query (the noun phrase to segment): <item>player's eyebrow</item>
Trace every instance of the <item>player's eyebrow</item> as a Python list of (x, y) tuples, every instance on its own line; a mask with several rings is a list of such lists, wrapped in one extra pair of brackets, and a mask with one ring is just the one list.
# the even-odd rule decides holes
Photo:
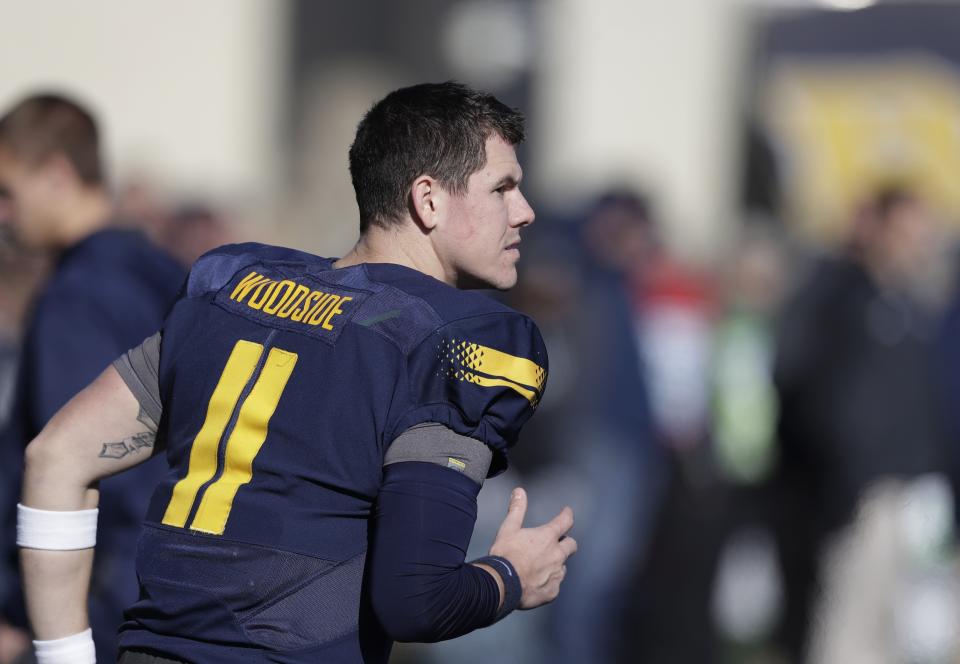
[(511, 187), (515, 187), (519, 185), (522, 178), (522, 172), (519, 177), (514, 177), (514, 174), (508, 174), (502, 177), (494, 184), (493, 189), (495, 190), (507, 185)]

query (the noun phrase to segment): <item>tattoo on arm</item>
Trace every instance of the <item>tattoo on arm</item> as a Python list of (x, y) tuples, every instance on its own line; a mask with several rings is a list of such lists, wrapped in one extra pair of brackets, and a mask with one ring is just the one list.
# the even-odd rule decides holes
[(143, 448), (152, 449), (154, 445), (155, 434), (151, 432), (141, 432), (119, 442), (104, 443), (102, 449), (98, 456), (102, 458), (108, 458), (119, 459), (124, 457), (130, 453), (137, 453)]
[(98, 456), (104, 458), (120, 459), (131, 453), (138, 453), (145, 448), (152, 450), (156, 437), (157, 425), (141, 406), (137, 419), (146, 426), (147, 430), (136, 434), (119, 442), (104, 443), (102, 449)]

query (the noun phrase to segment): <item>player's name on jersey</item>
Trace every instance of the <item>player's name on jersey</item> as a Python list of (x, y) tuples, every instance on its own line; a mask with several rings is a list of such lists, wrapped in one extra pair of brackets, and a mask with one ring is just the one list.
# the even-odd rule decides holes
[(317, 289), (286, 279), (277, 281), (251, 270), (236, 286), (230, 295), (231, 300), (244, 304), (250, 308), (281, 319), (287, 319), (312, 326), (319, 326), (327, 330), (333, 330), (335, 323), (334, 318), (344, 313), (342, 306), (354, 298)]

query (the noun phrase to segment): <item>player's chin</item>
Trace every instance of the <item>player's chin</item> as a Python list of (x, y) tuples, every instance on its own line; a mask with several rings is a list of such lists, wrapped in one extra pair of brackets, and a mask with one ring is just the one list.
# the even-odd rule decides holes
[(515, 265), (511, 265), (501, 270), (495, 281), (491, 283), (492, 287), (498, 290), (508, 290), (514, 287), (519, 279)]

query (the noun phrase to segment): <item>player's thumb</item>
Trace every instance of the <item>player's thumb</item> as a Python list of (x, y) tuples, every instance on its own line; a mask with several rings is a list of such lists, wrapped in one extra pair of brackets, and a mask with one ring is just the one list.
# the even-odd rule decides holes
[(500, 527), (499, 532), (502, 533), (516, 531), (522, 528), (527, 508), (527, 496), (523, 488), (517, 487), (512, 491), (506, 516)]

